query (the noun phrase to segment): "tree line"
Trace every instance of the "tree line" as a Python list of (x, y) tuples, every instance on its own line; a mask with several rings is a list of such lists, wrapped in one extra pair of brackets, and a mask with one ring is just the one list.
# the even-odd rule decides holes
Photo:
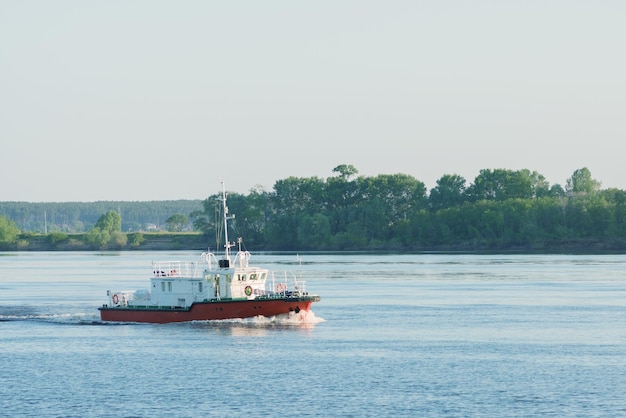
[[(587, 167), (576, 170), (563, 187), (558, 184), (551, 185), (541, 174), (531, 170), (483, 169), (470, 185), (461, 175), (443, 175), (429, 192), (424, 183), (406, 174), (382, 175), (371, 177), (360, 176), (353, 165), (341, 165), (332, 170), (335, 175), (326, 179), (289, 177), (276, 182), (272, 192), (252, 189), (248, 195), (232, 193), (228, 196), (229, 211), (237, 215), (232, 222), (237, 234), (244, 237), (250, 248), (280, 250), (342, 250), (517, 249), (546, 249), (596, 246), (599, 250), (624, 249), (626, 234), (626, 192), (615, 189), (601, 190), (601, 183), (593, 178)], [(203, 210), (191, 214), (196, 229), (219, 236), (220, 218), (216, 214), (219, 193), (203, 201)]]
[[(230, 236), (243, 237), (246, 246), (255, 250), (329, 251), (334, 250), (499, 250), (503, 249), (546, 250), (577, 248), (604, 250), (626, 250), (626, 192), (616, 189), (601, 189), (601, 183), (593, 178), (587, 168), (578, 169), (568, 178), (564, 187), (558, 184), (551, 185), (540, 173), (528, 170), (482, 169), (471, 184), (457, 174), (447, 174), (438, 179), (436, 186), (428, 190), (424, 183), (407, 174), (360, 176), (353, 165), (340, 165), (333, 169), (333, 175), (325, 179), (317, 177), (291, 177), (277, 181), (270, 192), (258, 187), (250, 190), (248, 194), (228, 193), (229, 213), (237, 215), (230, 221)], [(215, 248), (221, 248), (219, 241), (223, 227), (219, 192), (202, 201), (194, 201), (189, 211), (179, 210), (168, 213), (168, 218), (181, 229), (188, 216), (194, 230), (207, 235), (207, 241), (215, 240)], [(109, 231), (109, 239), (124, 240), (119, 234)], [(124, 224), (123, 219), (128, 210), (121, 212), (120, 229)], [(95, 225), (86, 234), (97, 234)], [(160, 202), (152, 202), (153, 210)]]
[[(167, 229), (167, 220), (174, 215), (183, 215), (187, 217), (191, 212), (199, 210), (202, 206), (200, 200), (168, 200), (166, 201), (132, 201), (64, 202), (0, 202), (0, 216), (4, 216), (13, 221), (20, 230), (26, 232), (49, 233), (53, 232), (74, 233), (89, 232), (101, 216), (111, 210), (118, 212), (122, 216), (121, 231), (127, 232), (150, 231)], [(194, 227), (190, 223), (184, 225), (182, 229)]]

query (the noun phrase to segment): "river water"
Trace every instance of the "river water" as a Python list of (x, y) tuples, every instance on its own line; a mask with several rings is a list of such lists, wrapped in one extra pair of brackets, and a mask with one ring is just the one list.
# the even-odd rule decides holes
[(417, 254), (409, 255), (299, 254), (273, 254), (254, 255), (250, 263), (277, 269), (300, 269), (309, 291), (322, 297), (304, 321), (281, 318), (169, 324), (108, 324), (100, 322), (97, 307), (106, 302), (106, 289), (131, 290), (147, 286), (152, 261), (197, 258), (194, 252), (38, 253), (0, 253), (0, 416), (23, 417), (300, 416), (483, 417), (555, 416), (559, 417), (626, 416), (626, 255), (481, 255)]

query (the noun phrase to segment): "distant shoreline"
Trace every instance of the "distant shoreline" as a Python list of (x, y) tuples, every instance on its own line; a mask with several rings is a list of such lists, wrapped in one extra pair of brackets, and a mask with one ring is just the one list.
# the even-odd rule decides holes
[[(206, 235), (199, 233), (140, 233), (141, 239), (137, 240), (129, 239), (126, 244), (101, 248), (95, 248), (82, 240), (83, 234), (68, 234), (64, 239), (55, 241), (50, 239), (50, 235), (24, 235), (16, 243), (0, 246), (0, 252), (14, 252), (18, 251), (31, 252), (76, 251), (157, 251), (188, 250), (205, 251), (210, 248), (215, 252), (215, 244), (211, 242)], [(315, 252), (410, 253), (496, 253), (545, 254), (626, 254), (626, 242), (580, 239), (563, 242), (539, 243), (532, 245), (517, 245), (502, 246), (488, 245), (478, 242), (467, 242), (454, 245), (405, 248), (389, 247), (369, 248), (342, 250), (333, 249), (313, 251)], [(255, 248), (254, 252), (308, 252), (295, 249), (281, 249)]]
[(65, 234), (63, 239), (57, 240), (52, 239), (53, 235), (37, 235), (25, 234), (20, 237), (17, 242), (0, 247), (0, 251), (78, 251), (138, 251), (171, 250), (204, 250), (208, 248), (209, 241), (205, 235), (200, 233), (140, 233), (136, 234), (127, 234), (128, 237), (140, 237), (140, 239), (129, 239), (125, 245), (109, 245), (105, 247), (96, 248), (84, 240), (84, 234)]

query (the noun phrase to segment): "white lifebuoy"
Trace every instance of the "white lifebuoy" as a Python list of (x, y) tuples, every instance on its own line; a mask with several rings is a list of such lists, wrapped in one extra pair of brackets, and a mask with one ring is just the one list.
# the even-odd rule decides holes
[(116, 306), (119, 302), (119, 295), (117, 294), (113, 294), (112, 299), (113, 304), (116, 304)]
[(279, 283), (276, 287), (277, 292), (280, 293), (284, 292), (286, 289), (287, 288), (285, 284), (281, 283)]

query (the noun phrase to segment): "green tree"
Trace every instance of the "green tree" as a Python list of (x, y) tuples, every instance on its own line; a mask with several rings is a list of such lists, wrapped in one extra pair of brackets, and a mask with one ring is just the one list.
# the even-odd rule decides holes
[(559, 184), (555, 184), (550, 187), (548, 194), (548, 196), (553, 197), (564, 197), (566, 193), (562, 186)]
[(541, 232), (542, 236), (542, 241), (550, 241), (558, 239), (565, 236), (565, 232), (566, 228), (565, 223), (565, 211), (560, 199), (558, 197), (538, 198), (534, 205), (534, 214), (538, 228)]
[(327, 187), (323, 180), (317, 177), (304, 178), (292, 177), (286, 179), (277, 181), (274, 186), (273, 204), (279, 214), (285, 213), (302, 212), (313, 214), (325, 210), (325, 191)]
[(219, 218), (220, 208), (219, 200), (221, 195), (215, 194), (202, 201), (202, 210), (197, 210), (190, 213), (190, 215), (195, 230), (201, 231), (209, 236), (214, 236), (217, 232), (218, 225), (220, 222)]
[(327, 187), (323, 180), (317, 177), (305, 178), (292, 177), (277, 181), (274, 185), (274, 193), (268, 198), (265, 212), (267, 221), (264, 230), (267, 244), (276, 249), (289, 249), (300, 248), (300, 242), (298, 236), (298, 228), (306, 215), (312, 216), (317, 213), (325, 213), (327, 209), (325, 196)]
[(109, 210), (99, 218), (95, 225), (95, 227), (100, 229), (101, 231), (105, 231), (110, 234), (114, 231), (121, 231), (121, 226), (122, 220), (121, 215), (117, 212), (113, 210)]
[(121, 232), (121, 215), (115, 211), (111, 210), (100, 216), (94, 227), (85, 235), (85, 241), (94, 248), (100, 249), (104, 249), (110, 246), (120, 248), (127, 244), (127, 236)]
[(265, 245), (266, 240), (265, 236), (265, 231), (267, 220), (270, 215), (269, 196), (261, 187), (255, 187), (250, 190), (248, 195), (233, 193), (228, 195), (228, 201), (229, 213), (236, 216), (231, 222), (232, 232), (238, 237), (243, 238), (243, 243), (252, 247), (250, 248), (259, 248)]
[(127, 245), (128, 239), (126, 234), (120, 231), (115, 231), (111, 232), (109, 240), (107, 244), (116, 248), (120, 249)]
[(501, 200), (504, 193), (503, 187), (506, 182), (506, 170), (499, 169), (495, 170), (487, 169), (482, 169), (473, 181), (475, 182), (468, 187), (468, 194), (472, 199), (473, 201), (488, 200)]
[(182, 214), (175, 214), (170, 216), (170, 217), (166, 219), (166, 229), (171, 232), (181, 232), (188, 223), (188, 217)]
[(462, 204), (466, 198), (466, 180), (462, 176), (455, 174), (451, 175), (447, 174), (437, 180), (437, 186), (430, 190), (429, 203), (434, 210), (456, 206)]
[(338, 173), (340, 176), (340, 178), (347, 181), (349, 178), (358, 174), (358, 170), (352, 165), (341, 164), (333, 169), (332, 172), (334, 173)]
[(105, 249), (111, 239), (111, 235), (109, 231), (103, 230), (98, 227), (93, 227), (85, 236), (85, 240), (92, 248), (97, 249)]
[(0, 216), (0, 245), (12, 244), (16, 242), (18, 237), (20, 233), (20, 229), (9, 219), (5, 216)]
[(325, 215), (318, 213), (312, 216), (305, 214), (299, 225), (297, 231), (299, 244), (303, 250), (317, 250), (326, 248), (330, 239), (330, 224), (328, 219)]
[[(551, 195), (551, 187), (549, 183), (544, 176), (540, 174), (535, 171), (533, 171), (530, 175), (534, 196), (538, 198), (549, 196)], [(528, 170), (524, 170), (522, 171), (528, 172)]]
[(495, 200), (500, 201), (512, 198), (530, 198), (534, 196), (536, 187), (539, 186), (545, 188), (543, 181), (543, 177), (535, 172), (532, 173), (528, 170), (523, 170), (515, 171), (503, 169), (483, 169), (475, 179), (474, 183), (468, 188), (468, 194), (474, 201), (485, 200)]
[(570, 194), (590, 194), (600, 190), (601, 184), (600, 182), (592, 178), (590, 170), (585, 167), (575, 171), (572, 176), (568, 179), (566, 183), (566, 191)]
[(138, 247), (144, 242), (145, 238), (143, 233), (137, 232), (137, 233), (128, 234), (126, 239), (130, 240), (130, 242), (131, 246), (136, 247)]
[(426, 189), (424, 184), (411, 176), (403, 174), (395, 174), (393, 175), (380, 175), (362, 180), (360, 189), (363, 197), (358, 205), (361, 209), (362, 216), (361, 218), (368, 232), (368, 238), (374, 238), (378, 243), (371, 242), (376, 246), (395, 237), (397, 225), (406, 225), (403, 221), (409, 219), (412, 213), (427, 206)]

